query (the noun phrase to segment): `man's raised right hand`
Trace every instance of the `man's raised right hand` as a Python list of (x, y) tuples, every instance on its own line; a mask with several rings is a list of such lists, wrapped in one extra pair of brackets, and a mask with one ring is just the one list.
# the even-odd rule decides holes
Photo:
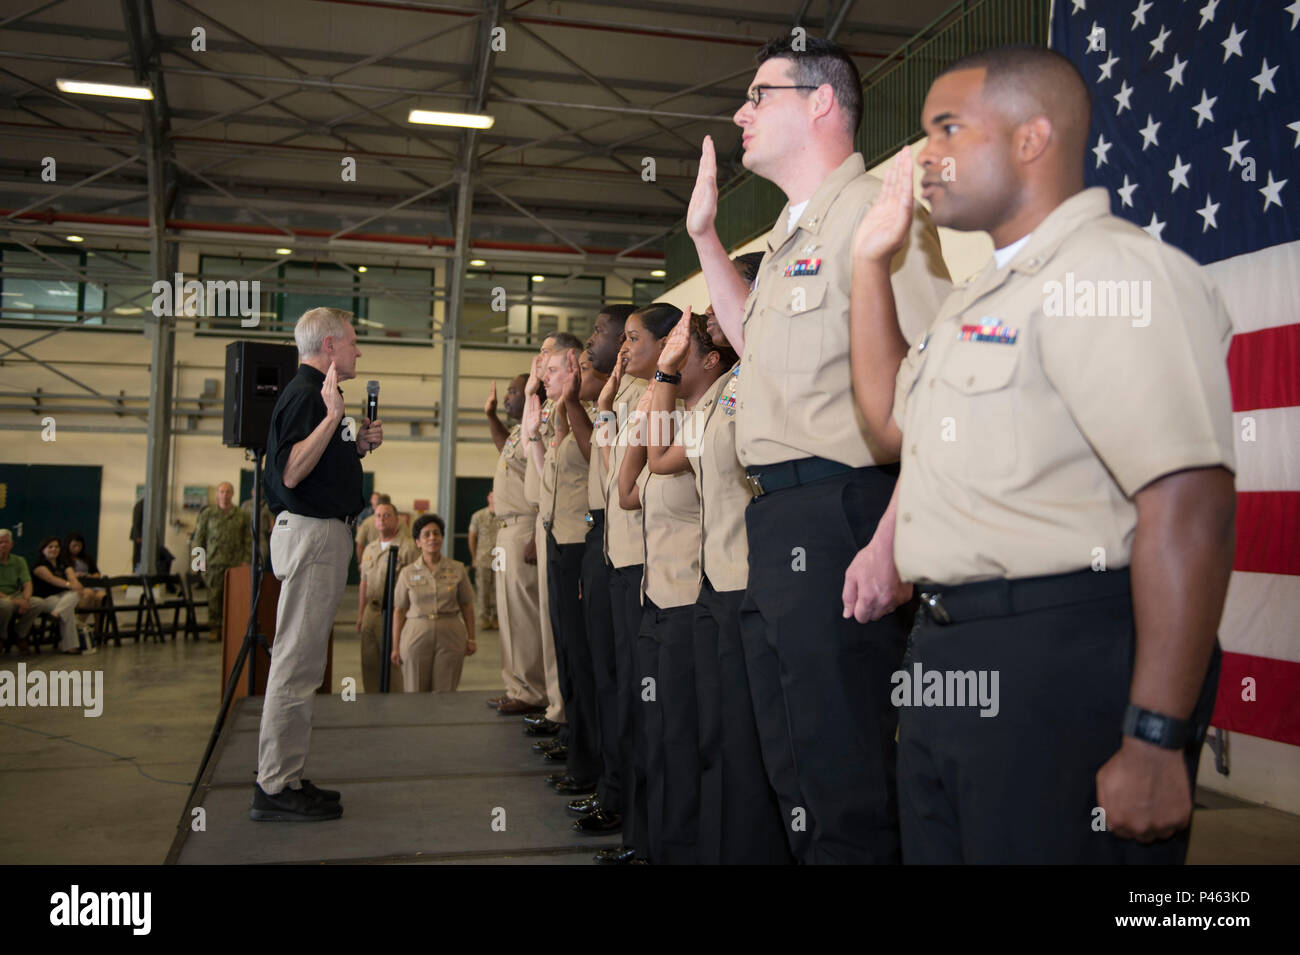
[(326, 408), (327, 416), (337, 421), (343, 419), (345, 408), (343, 398), (338, 388), (338, 381), (335, 363), (332, 361), (326, 373), (321, 393)]
[(687, 233), (694, 239), (704, 238), (713, 232), (718, 200), (716, 154), (711, 136), (704, 136), (697, 179), (689, 204), (686, 222)]

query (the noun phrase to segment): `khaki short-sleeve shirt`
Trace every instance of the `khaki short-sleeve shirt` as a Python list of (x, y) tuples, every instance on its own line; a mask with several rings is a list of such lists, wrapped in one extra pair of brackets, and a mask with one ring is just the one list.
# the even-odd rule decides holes
[(735, 436), (736, 416), (736, 394), (741, 366), (738, 362), (731, 370), (724, 374), (696, 405), (697, 443), (693, 449), (688, 443), (688, 459), (695, 477), (696, 489), (701, 505), (701, 543), (699, 556), (701, 572), (718, 592), (743, 591), (747, 584), (747, 535), (744, 513), (752, 497), (752, 492), (736, 454)]
[[(587, 528), (585, 517), (588, 507), (588, 479), (590, 467), (589, 461), (584, 458), (571, 429), (559, 441), (554, 435), (548, 444), (542, 476), (542, 495), (540, 512), (544, 522), (550, 522), (550, 530), (558, 544), (575, 544), (584, 541)], [(587, 410), (589, 417), (595, 412), (589, 407)]]
[[(851, 242), (860, 220), (879, 195), (883, 182), (865, 174), (862, 156), (855, 152), (822, 182), (803, 211), (793, 232), (787, 232), (788, 205), (777, 218), (754, 288), (746, 302), (736, 433), (737, 452), (742, 465), (753, 466), (817, 456), (855, 467), (891, 463), (895, 460), (871, 444), (852, 395), (849, 344), (849, 311), (852, 273)], [(893, 286), (901, 329), (909, 343), (920, 337), (932, 322), (951, 286), (935, 228), (924, 209), (917, 208), (910, 241), (892, 261)]]
[(642, 508), (642, 517), (645, 546), (645, 568), (642, 580), (642, 593), (662, 609), (693, 604), (697, 599), (700, 587), (700, 570), (698, 558), (700, 546), (700, 507), (693, 474), (690, 470), (671, 475), (652, 474), (644, 467), (637, 482)]
[[(602, 427), (598, 424), (593, 430), (591, 441), (591, 453), (588, 464), (588, 509), (593, 511), (606, 509), (605, 480), (607, 472), (602, 455), (597, 453), (601, 444), (611, 445), (617, 433), (617, 428), (606, 426)], [(625, 419), (635, 407), (636, 399), (629, 403), (628, 395), (636, 392), (637, 383), (646, 384), (639, 379), (626, 376), (620, 383), (614, 402), (614, 412), (618, 421)]]
[(622, 389), (615, 407), (619, 417), (619, 429), (610, 448), (609, 465), (604, 476), (604, 495), (606, 500), (605, 543), (606, 556), (612, 567), (620, 568), (644, 563), (644, 546), (640, 509), (629, 511), (619, 505), (618, 478), (622, 462), (627, 450), (630, 434), (638, 430), (631, 425), (634, 411), (648, 385), (644, 379), (632, 379), (628, 386)]
[(525, 470), (532, 467), (525, 455), (526, 450), (521, 425), (515, 425), (500, 452), (493, 480), (493, 490), (495, 511), (498, 518), (503, 519), (533, 513), (525, 497)]
[[(527, 465), (525, 476), (525, 499), (531, 511), (535, 513), (539, 510), (543, 495), (541, 474), (530, 455), (526, 455)], [(541, 406), (541, 421), (539, 427), (539, 440), (545, 449), (555, 435), (555, 426), (553, 418), (555, 411), (555, 403), (548, 399)], [(527, 449), (529, 440), (525, 434), (523, 441)]]
[[(371, 603), (382, 603), (386, 582), (388, 561), (387, 550), (380, 539), (375, 539), (363, 551), (360, 569), (360, 576), (366, 585), (367, 601)], [(397, 546), (398, 550), (398, 566), (399, 570), (419, 558), (420, 552), (418, 547), (411, 538), (398, 536), (389, 542), (389, 547)]]
[(952, 294), (929, 333), (911, 348), (898, 373), (893, 412), (904, 436), (894, 557), (904, 580), (954, 584), (983, 579), (1028, 577), (1129, 565), (1136, 522), (1135, 493), (1154, 480), (1181, 469), (1215, 466), (1235, 468), (1226, 356), (1231, 332), (1230, 319), (1214, 286), (1192, 259), (1109, 212), (1109, 194), (1095, 187), (1067, 199), (1044, 220), (1004, 269), (991, 264)]
[(442, 557), (432, 572), (421, 557), (401, 569), (395, 591), (394, 606), (405, 611), (409, 617), (425, 617), (458, 613), (463, 604), (472, 604), (474, 596), (464, 564), (451, 558)]

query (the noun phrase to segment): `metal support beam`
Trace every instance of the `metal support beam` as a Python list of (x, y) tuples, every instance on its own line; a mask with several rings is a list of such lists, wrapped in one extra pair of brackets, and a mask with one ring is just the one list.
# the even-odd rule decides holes
[[(470, 232), (473, 197), (473, 178), (480, 131), (467, 128), (463, 134), (463, 160), (459, 178), (455, 224), (455, 256), (450, 263), (449, 298), (442, 330), (441, 414), (439, 419), (438, 506), (444, 520), (454, 526), (456, 493), (455, 487), (460, 345), (460, 330), (465, 294), (465, 279), (472, 241)], [(504, 0), (484, 0), (484, 12), (479, 21), (476, 73), (470, 108), (470, 112), (479, 113), (485, 108), (494, 56), (491, 48), (492, 32), (502, 19)]]
[[(151, 87), (155, 98), (140, 105), (144, 132), (142, 145), (148, 167), (150, 262), (154, 281), (171, 281), (177, 266), (177, 246), (167, 241), (166, 224), (175, 195), (170, 176), (170, 123), (165, 88), (160, 67), (157, 35), (151, 0), (121, 0), (137, 82)], [(146, 463), (146, 492), (143, 518), (141, 556), (146, 573), (156, 574), (158, 546), (165, 540), (169, 478), (175, 339), (174, 319), (155, 315), (145, 321), (150, 343), (150, 385)]]

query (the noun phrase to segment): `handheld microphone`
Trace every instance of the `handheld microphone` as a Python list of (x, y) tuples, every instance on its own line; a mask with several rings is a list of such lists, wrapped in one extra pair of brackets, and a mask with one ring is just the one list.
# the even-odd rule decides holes
[(378, 418), (378, 406), (379, 382), (375, 380), (371, 380), (367, 382), (366, 390), (367, 392), (367, 417), (373, 423)]

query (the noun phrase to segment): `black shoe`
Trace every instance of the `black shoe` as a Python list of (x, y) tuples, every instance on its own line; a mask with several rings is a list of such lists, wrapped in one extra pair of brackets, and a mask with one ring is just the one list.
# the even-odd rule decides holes
[(576, 832), (588, 835), (604, 835), (623, 831), (621, 815), (604, 812), (598, 809), (572, 823), (571, 828)]
[(549, 722), (544, 713), (540, 714), (532, 714), (523, 716), (522, 720), (524, 724), (529, 726), (541, 724)]
[(543, 739), (533, 743), (531, 747), (533, 752), (544, 755), (554, 749), (563, 745), (559, 740), (552, 737)]
[(579, 795), (594, 794), (596, 787), (596, 781), (584, 781), (568, 776), (554, 785), (556, 792), (563, 795)]
[(523, 732), (525, 735), (535, 737), (549, 737), (557, 735), (562, 728), (561, 724), (547, 720), (543, 717), (541, 721), (525, 725)]
[(544, 778), (547, 785), (554, 786), (568, 775), (566, 772), (548, 773)]
[(293, 821), (312, 822), (339, 818), (342, 814), (342, 804), (312, 797), (304, 790), (286, 789), (274, 795), (268, 794), (257, 783), (248, 817), (255, 821)]
[(560, 762), (567, 762), (567, 747), (562, 744), (558, 744), (544, 753), (544, 758), (549, 761)]
[(566, 810), (570, 813), (577, 816), (586, 816), (599, 810), (599, 801), (595, 794), (574, 800), (566, 804)]
[(601, 850), (594, 857), (594, 861), (603, 864), (630, 864), (636, 857), (636, 849), (626, 846)]
[(341, 796), (340, 791), (316, 787), (309, 779), (300, 779), (302, 791), (314, 798), (322, 800), (326, 802), (340, 802)]

